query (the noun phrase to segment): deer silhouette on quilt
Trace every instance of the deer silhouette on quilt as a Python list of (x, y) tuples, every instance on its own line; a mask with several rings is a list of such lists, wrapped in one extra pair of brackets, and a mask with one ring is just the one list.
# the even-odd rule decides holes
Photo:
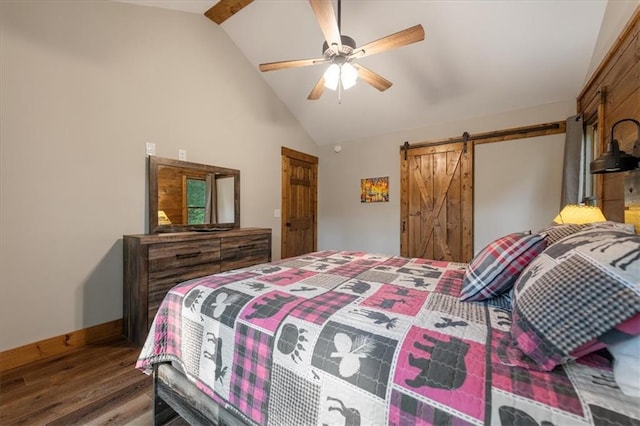
[(406, 384), (414, 388), (418, 388), (424, 386), (441, 389), (453, 390), (459, 388), (464, 382), (466, 378), (467, 372), (465, 361), (465, 357), (469, 349), (469, 345), (463, 341), (451, 336), (449, 341), (440, 340), (423, 333), (423, 339), (427, 340), (427, 344), (423, 344), (418, 341), (414, 342), (414, 347), (429, 354), (430, 358), (416, 357), (411, 353), (409, 355), (409, 363), (412, 367), (416, 367), (420, 370), (414, 379), (405, 379)]
[(346, 407), (342, 401), (337, 398), (327, 397), (327, 401), (334, 401), (338, 403), (340, 407), (330, 406), (327, 411), (336, 411), (340, 413), (345, 419), (345, 426), (360, 426), (361, 422), (361, 417), (359, 411), (354, 408)]

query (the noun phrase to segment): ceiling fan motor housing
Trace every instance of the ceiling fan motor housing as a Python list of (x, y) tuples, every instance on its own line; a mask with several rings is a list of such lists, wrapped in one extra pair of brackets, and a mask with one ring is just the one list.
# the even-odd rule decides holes
[(336, 49), (336, 45), (329, 46), (326, 40), (323, 44), (323, 54), (327, 59), (331, 59), (336, 56), (347, 56), (351, 54), (355, 50), (356, 46), (355, 40), (350, 37), (345, 35), (341, 35), (341, 40), (342, 46), (340, 50)]

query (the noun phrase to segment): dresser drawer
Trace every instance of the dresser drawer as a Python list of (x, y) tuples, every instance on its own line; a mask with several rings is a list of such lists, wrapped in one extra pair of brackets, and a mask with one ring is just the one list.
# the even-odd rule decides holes
[(125, 235), (123, 239), (124, 273), (123, 321), (125, 337), (141, 346), (144, 344), (153, 320), (167, 292), (177, 284), (190, 280), (229, 270), (271, 261), (271, 230), (266, 228), (246, 228), (209, 233), (193, 232), (135, 235)]
[(246, 267), (261, 263), (270, 262), (271, 244), (270, 235), (266, 234), (262, 235), (249, 235), (240, 237), (228, 238), (223, 238), (221, 245), (221, 270), (224, 271)]
[(220, 239), (216, 239), (197, 241), (191, 241), (155, 244), (149, 247), (149, 272), (154, 272), (172, 270), (198, 265), (214, 263), (220, 261)]
[(159, 307), (167, 292), (176, 285), (185, 281), (218, 273), (222, 270), (219, 263), (213, 263), (204, 265), (190, 266), (186, 268), (182, 268), (151, 273), (149, 276), (148, 289), (148, 317), (150, 325)]

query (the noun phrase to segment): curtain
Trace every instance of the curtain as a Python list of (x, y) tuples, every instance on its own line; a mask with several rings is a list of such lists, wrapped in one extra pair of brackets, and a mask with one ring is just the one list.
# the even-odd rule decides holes
[(566, 125), (566, 134), (564, 154), (563, 173), (560, 209), (568, 204), (579, 204), (583, 195), (581, 181), (582, 170), (585, 165), (582, 159), (583, 139), (584, 137), (583, 118), (581, 114), (567, 118)]
[(206, 178), (206, 196), (205, 213), (205, 217), (204, 224), (217, 224), (217, 188), (215, 180), (215, 176), (211, 173), (209, 173)]

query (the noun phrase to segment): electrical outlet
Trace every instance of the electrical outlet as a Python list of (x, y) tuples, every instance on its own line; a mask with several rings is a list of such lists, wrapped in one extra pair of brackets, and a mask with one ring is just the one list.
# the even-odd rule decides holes
[(178, 159), (184, 161), (187, 159), (187, 153), (185, 149), (179, 149), (178, 152)]
[(146, 155), (155, 155), (156, 153), (156, 147), (155, 143), (147, 142), (146, 145)]

